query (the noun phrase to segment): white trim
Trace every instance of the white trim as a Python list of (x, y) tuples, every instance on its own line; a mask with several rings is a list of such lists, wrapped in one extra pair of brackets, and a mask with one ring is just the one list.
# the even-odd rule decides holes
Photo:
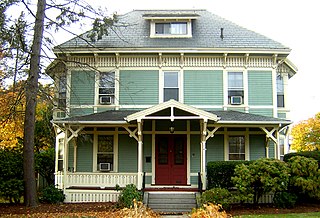
[(275, 68), (273, 69), (272, 70), (272, 85), (273, 101), (273, 117), (278, 117), (278, 113), (277, 109), (278, 111), (277, 102), (277, 73)]
[[(150, 38), (191, 38), (192, 36), (192, 24), (191, 26), (192, 21), (188, 18), (189, 19), (183, 18), (184, 17), (174, 19), (170, 17), (171, 18), (163, 18), (163, 16), (161, 20), (158, 16), (158, 18), (147, 19), (150, 20)], [(185, 22), (186, 24), (186, 29), (187, 33), (185, 34), (174, 34), (168, 33), (170, 34), (156, 34), (155, 24), (158, 23), (171, 23), (173, 22), (178, 23)]]
[(191, 155), (190, 145), (191, 143), (190, 138), (191, 140), (190, 133), (190, 122), (191, 121), (187, 120), (187, 130), (186, 134), (187, 138), (187, 184), (191, 184), (191, 160), (190, 153)]
[(151, 184), (155, 184), (155, 173), (156, 175), (155, 164), (156, 164), (155, 159), (156, 159), (155, 156), (156, 150), (155, 152), (156, 142), (156, 122), (154, 119), (152, 122), (152, 179)]

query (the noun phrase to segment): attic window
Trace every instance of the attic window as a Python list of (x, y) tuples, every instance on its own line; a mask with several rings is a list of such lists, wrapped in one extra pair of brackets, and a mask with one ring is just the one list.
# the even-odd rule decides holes
[(151, 28), (150, 29), (150, 37), (155, 38), (178, 38), (182, 37), (183, 38), (188, 37), (192, 37), (191, 22), (191, 20), (184, 20), (180, 21), (180, 20), (158, 20), (154, 21), (150, 21)]

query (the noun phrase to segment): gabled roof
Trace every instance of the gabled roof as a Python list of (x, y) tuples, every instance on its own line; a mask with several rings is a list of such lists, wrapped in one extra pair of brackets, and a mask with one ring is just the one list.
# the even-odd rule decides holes
[[(134, 120), (139, 120), (146, 119), (151, 115), (169, 108), (175, 109), (174, 108), (187, 112), (191, 114), (196, 118), (209, 120), (217, 122), (219, 119), (215, 114), (211, 113), (205, 111), (179, 102), (172, 99), (170, 100), (159, 104), (144, 110), (135, 113), (127, 116), (125, 119), (129, 122), (133, 121)], [(173, 109), (170, 113), (170, 119), (175, 119), (179, 117), (174, 115)]]
[[(267, 37), (242, 27), (220, 17), (205, 10), (199, 10), (193, 9), (191, 10), (135, 10), (126, 14), (119, 16), (119, 22), (114, 26), (110, 28), (108, 36), (103, 36), (102, 39), (95, 42), (87, 43), (91, 40), (87, 37), (88, 33), (84, 33), (79, 37), (74, 38), (56, 47), (54, 51), (58, 53), (62, 50), (67, 51), (86, 50), (90, 47), (92, 51), (132, 51), (136, 51), (144, 49), (157, 50), (176, 49), (216, 51), (223, 51), (227, 50), (232, 51), (246, 50), (247, 51), (273, 51), (286, 54), (290, 53), (290, 49), (282, 44)], [(173, 16), (192, 15), (192, 38), (150, 38), (150, 22), (148, 18), (154, 17), (169, 16)], [(221, 37), (221, 28), (223, 28), (223, 40)]]

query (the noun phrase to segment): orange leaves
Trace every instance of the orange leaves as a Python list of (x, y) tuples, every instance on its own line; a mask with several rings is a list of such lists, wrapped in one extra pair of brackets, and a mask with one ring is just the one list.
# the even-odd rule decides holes
[(320, 149), (320, 112), (313, 117), (306, 120), (302, 121), (293, 127), (291, 134), (293, 138), (292, 147), (293, 150), (300, 151), (310, 151), (318, 149)]

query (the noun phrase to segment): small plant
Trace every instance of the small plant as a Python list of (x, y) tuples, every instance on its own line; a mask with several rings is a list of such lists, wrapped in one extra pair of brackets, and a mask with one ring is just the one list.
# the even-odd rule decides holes
[(191, 218), (213, 218), (211, 217), (218, 218), (227, 218), (228, 216), (226, 212), (225, 211), (221, 211), (221, 205), (217, 205), (210, 203), (206, 204), (204, 204), (201, 208), (197, 209), (195, 209), (192, 211)]
[(43, 189), (42, 193), (40, 195), (40, 200), (41, 202), (50, 203), (60, 203), (64, 201), (65, 197), (65, 194), (64, 196), (63, 191), (57, 188), (52, 185), (49, 186)]
[(287, 192), (277, 192), (274, 196), (273, 201), (275, 206), (279, 208), (293, 208), (295, 205), (297, 200), (297, 196), (293, 193)]
[(149, 208), (148, 208), (141, 202), (134, 199), (133, 202), (133, 206), (130, 208), (125, 207), (118, 212), (117, 217), (133, 217), (131, 218), (137, 217), (151, 218), (155, 218), (160, 217), (160, 216)]
[(118, 207), (122, 208), (127, 207), (125, 208), (130, 208), (134, 206), (133, 201), (134, 203), (134, 200), (138, 201), (142, 201), (142, 196), (141, 192), (139, 192), (134, 184), (128, 184), (121, 192), (118, 201)]
[(204, 204), (210, 203), (217, 204), (221, 205), (223, 209), (229, 209), (231, 201), (231, 194), (227, 189), (223, 188), (214, 188), (204, 192), (199, 199), (201, 205)]

